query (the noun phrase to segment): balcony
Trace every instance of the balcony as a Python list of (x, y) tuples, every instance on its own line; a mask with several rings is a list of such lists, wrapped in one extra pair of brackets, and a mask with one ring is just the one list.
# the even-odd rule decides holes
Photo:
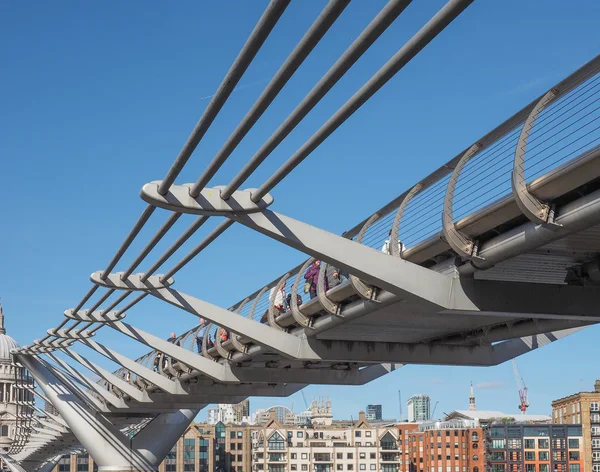
[(286, 460), (285, 454), (281, 453), (277, 453), (273, 454), (269, 454), (267, 458), (267, 462), (272, 463), (276, 463), (285, 462)]
[(328, 453), (315, 453), (314, 456), (314, 461), (317, 462), (323, 463), (324, 462), (333, 462), (332, 455)]
[(400, 460), (400, 455), (396, 453), (382, 453), (380, 456), (380, 461), (383, 462), (399, 462)]
[(384, 450), (397, 450), (398, 448), (398, 447), (397, 443), (393, 442), (382, 442), (381, 445), (381, 449)]

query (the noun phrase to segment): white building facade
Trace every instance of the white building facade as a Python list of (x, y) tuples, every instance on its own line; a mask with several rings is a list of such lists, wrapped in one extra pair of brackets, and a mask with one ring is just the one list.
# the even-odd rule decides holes
[(253, 471), (287, 472), (378, 471), (389, 472), (408, 471), (409, 465), (402, 464), (401, 445), (398, 440), (398, 428), (394, 425), (387, 427), (372, 427), (366, 420), (365, 413), (361, 412), (357, 423), (346, 427), (327, 426), (298, 428), (279, 424), (273, 413), (270, 420), (263, 428), (253, 431), (252, 444), (253, 458), (252, 456)]

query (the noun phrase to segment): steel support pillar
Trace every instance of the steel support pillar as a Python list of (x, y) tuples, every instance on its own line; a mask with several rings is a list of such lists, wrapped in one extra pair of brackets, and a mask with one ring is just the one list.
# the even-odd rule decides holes
[(18, 355), (19, 360), (32, 374), (45, 394), (98, 465), (100, 471), (130, 472), (155, 471), (159, 464), (184, 432), (197, 414), (198, 410), (192, 409), (179, 410), (175, 412), (160, 414), (131, 440), (126, 436), (102, 414), (92, 409), (73, 392), (35, 357), (28, 355)]

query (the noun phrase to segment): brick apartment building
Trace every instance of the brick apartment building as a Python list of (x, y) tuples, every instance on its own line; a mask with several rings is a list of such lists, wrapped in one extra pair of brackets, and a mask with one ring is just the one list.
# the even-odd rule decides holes
[(586, 451), (583, 470), (586, 472), (600, 472), (600, 380), (596, 380), (593, 392), (581, 392), (556, 400), (552, 402), (552, 418), (554, 423), (559, 424), (563, 424), (568, 423), (581, 425), (584, 450)]
[[(477, 421), (459, 420), (441, 422), (429, 422), (421, 424), (407, 423), (398, 425), (400, 442), (403, 446), (404, 460), (405, 467), (401, 468), (401, 472), (485, 472), (485, 462), (482, 430)], [(411, 465), (407, 469), (406, 464)]]

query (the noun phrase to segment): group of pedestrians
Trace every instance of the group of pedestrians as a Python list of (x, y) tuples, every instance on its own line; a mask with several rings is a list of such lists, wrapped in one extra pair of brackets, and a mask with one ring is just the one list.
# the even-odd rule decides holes
[[(279, 287), (273, 287), (270, 292), (270, 299), (273, 299), (273, 306), (276, 318), (291, 309), (291, 303), (292, 293), (286, 293), (285, 287), (287, 282), (283, 281)], [(303, 289), (304, 293), (309, 294), (310, 299), (316, 298), (317, 294), (320, 272), (322, 268), (322, 264), (320, 260), (314, 260), (304, 274), (305, 283)], [(326, 291), (339, 285), (349, 278), (349, 274), (326, 263), (324, 282), (324, 287)], [(154, 361), (154, 370), (157, 371), (162, 359), (163, 364), (163, 368), (167, 366), (168, 358), (165, 354), (157, 354)], [(204, 335), (203, 330), (199, 330), (196, 336), (197, 353), (201, 354), (203, 350)], [(392, 255), (392, 250), (391, 237), (384, 242), (381, 251), (383, 253)], [(220, 337), (221, 342), (226, 342), (229, 338), (229, 332), (224, 328), (220, 328), (215, 335)], [(175, 333), (171, 333), (168, 341), (180, 346), (180, 342), (176, 337)], [(268, 308), (261, 317), (260, 322), (264, 324), (268, 323)], [(215, 346), (210, 334), (207, 335), (207, 348), (209, 349)], [(397, 240), (397, 247), (399, 255), (404, 250), (404, 246), (400, 240)], [(300, 294), (296, 294), (297, 305), (300, 306), (303, 302)], [(205, 320), (200, 318), (201, 325), (205, 325)], [(390, 237), (392, 233), (391, 229), (388, 234)]]

